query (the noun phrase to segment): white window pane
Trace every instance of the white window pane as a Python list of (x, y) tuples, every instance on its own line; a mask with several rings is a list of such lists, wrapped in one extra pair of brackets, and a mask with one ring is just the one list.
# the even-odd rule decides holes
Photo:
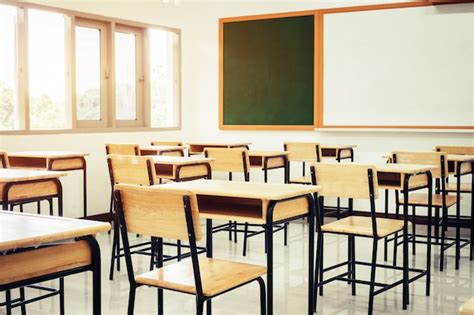
[(151, 122), (151, 127), (172, 127), (178, 125), (178, 112), (175, 88), (174, 67), (176, 55), (174, 44), (177, 35), (173, 33), (161, 30), (151, 29), (150, 32), (150, 78)]
[(0, 90), (0, 130), (10, 130), (15, 129), (18, 117), (18, 104), (17, 69), (17, 49), (16, 26), (17, 16), (15, 7), (10, 6), (0, 5)]
[(116, 120), (134, 120), (137, 118), (136, 89), (136, 38), (134, 34), (115, 32), (115, 77), (116, 83), (115, 87), (116, 91)]
[(76, 96), (77, 120), (101, 120), (101, 103), (100, 78), (101, 74), (100, 63), (100, 29), (77, 26), (75, 39), (76, 53)]
[(30, 9), (28, 12), (28, 42), (29, 76), (30, 129), (62, 129), (67, 128), (66, 110), (65, 103), (65, 25), (64, 16), (59, 14)]

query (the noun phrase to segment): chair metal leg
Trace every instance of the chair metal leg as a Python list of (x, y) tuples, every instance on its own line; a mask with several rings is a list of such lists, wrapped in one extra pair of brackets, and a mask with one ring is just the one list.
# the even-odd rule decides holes
[(41, 202), (39, 201), (37, 201), (37, 214), (41, 214)]
[(11, 292), (10, 290), (6, 290), (6, 313), (7, 315), (11, 315), (12, 308), (11, 305)]
[(447, 209), (443, 207), (442, 212), (442, 216), (441, 235), (440, 254), (440, 271), (444, 271), (445, 263), (444, 265), (445, 257), (445, 239), (447, 227), (448, 216)]
[(416, 217), (416, 207), (414, 206), (412, 206), (412, 254), (415, 255), (416, 255), (416, 221), (415, 223)]
[(181, 240), (178, 240), (177, 243), (177, 260), (180, 261), (181, 261), (181, 256), (182, 252), (181, 251), (182, 247)]
[(158, 315), (163, 315), (164, 313), (164, 304), (163, 293), (163, 289), (157, 289), (157, 293), (158, 311)]
[[(323, 282), (323, 278), (324, 260), (324, 234), (321, 233), (320, 235), (321, 241), (320, 257), (319, 268), (319, 281), (322, 282)], [(319, 288), (319, 295), (322, 296), (323, 296), (323, 288), (322, 284)]]
[(288, 242), (287, 241), (288, 237), (288, 233), (289, 223), (287, 222), (288, 223), (284, 223), (284, 246), (287, 246)]
[(204, 301), (203, 301), (197, 297), (196, 298), (196, 314), (198, 315), (202, 315), (203, 313)]
[(53, 200), (52, 199), (48, 199), (49, 207), (49, 212), (52, 217), (54, 214), (53, 204)]
[(59, 302), (60, 310), (60, 315), (64, 315), (65, 313), (65, 303), (64, 286), (64, 278), (60, 278), (59, 281), (59, 296), (60, 304)]
[(377, 259), (377, 251), (378, 239), (374, 237), (373, 242), (372, 258), (371, 265), (371, 269), (370, 284), (369, 295), (368, 314), (371, 315), (373, 314), (373, 305), (374, 299), (375, 281), (376, 267)]
[(212, 301), (210, 298), (208, 301), (207, 299), (206, 306), (206, 315), (212, 315)]
[[(388, 218), (388, 213), (389, 195), (389, 190), (387, 189), (385, 189), (385, 198), (384, 202), (385, 208), (384, 207), (385, 213), (385, 218)], [(384, 238), (384, 261), (387, 261), (388, 259), (388, 237)]]
[(243, 248), (243, 256), (246, 256), (247, 247), (248, 237), (248, 223), (246, 222), (244, 226), (244, 231)]
[(322, 248), (323, 244), (322, 239), (322, 233), (318, 232), (317, 246), (316, 251), (316, 257), (315, 270), (314, 274), (315, 274), (314, 284), (315, 290), (314, 299), (313, 312), (316, 312), (317, 306), (317, 301), (318, 295), (317, 290), (319, 283), (319, 278), (320, 272), (321, 266), (320, 268), (321, 256)]
[(232, 241), (232, 221), (229, 221), (228, 228), (229, 228), (228, 233), (229, 241)]
[(235, 220), (233, 224), (234, 228), (234, 243), (237, 243), (237, 232), (238, 234), (237, 227), (237, 223)]
[(260, 292), (260, 311), (261, 315), (265, 315), (266, 313), (266, 295), (265, 284), (264, 280), (260, 277), (256, 279), (259, 284)]
[(132, 315), (134, 314), (135, 296), (136, 291), (136, 287), (132, 285), (133, 286), (130, 286), (129, 296), (128, 307), (128, 315)]
[[(355, 249), (355, 238), (354, 236), (350, 236), (350, 240), (351, 258), (351, 269), (352, 279), (355, 280), (356, 278), (356, 265), (355, 260), (356, 262)], [(355, 296), (356, 294), (356, 283), (354, 280), (352, 283), (352, 295)]]
[(113, 232), (113, 238), (111, 254), (111, 259), (109, 275), (109, 280), (113, 280), (115, 265), (115, 260), (117, 259), (116, 255), (116, 251), (118, 254), (119, 250), (118, 240), (119, 238), (119, 230), (118, 226), (117, 221), (115, 218), (113, 224), (114, 225)]

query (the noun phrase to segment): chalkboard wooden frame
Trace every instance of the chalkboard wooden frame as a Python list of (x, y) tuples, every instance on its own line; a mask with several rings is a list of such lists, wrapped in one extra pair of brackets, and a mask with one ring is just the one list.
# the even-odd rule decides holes
[[(319, 16), (318, 11), (314, 10), (306, 11), (284, 13), (237, 17), (219, 19), (219, 128), (222, 130), (314, 130), (318, 121), (317, 115), (319, 111), (318, 106), (318, 91), (319, 83), (318, 81), (319, 77), (316, 70), (317, 62), (319, 59), (317, 45), (319, 32), (316, 31), (316, 27), (319, 23)], [(232, 22), (250, 21), (276, 19), (294, 17), (299, 17), (301, 16), (313, 16), (314, 20), (314, 50), (313, 97), (313, 123), (306, 125), (234, 125), (224, 124), (224, 48), (224, 24)]]

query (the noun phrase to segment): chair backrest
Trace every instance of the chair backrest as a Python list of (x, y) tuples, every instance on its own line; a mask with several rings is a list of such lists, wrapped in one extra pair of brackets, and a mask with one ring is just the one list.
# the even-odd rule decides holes
[(140, 155), (140, 153), (139, 146), (135, 144), (106, 144), (106, 154), (108, 155), (112, 154), (117, 155), (131, 155), (136, 156)]
[(171, 146), (183, 146), (183, 142), (182, 141), (164, 140), (154, 140), (156, 141), (151, 141), (151, 145), (154, 146), (162, 145)]
[(123, 184), (115, 185), (116, 199), (118, 195), (121, 201), (117, 209), (122, 212), (126, 228), (128, 233), (135, 233), (160, 238), (164, 238), (188, 241), (189, 233), (187, 225), (186, 212), (188, 205), (192, 218), (192, 224), (194, 228), (195, 238), (198, 242), (202, 237), (202, 234), (199, 217), (199, 212), (196, 195), (192, 192), (179, 190), (154, 187), (147, 187)]
[(373, 193), (373, 199), (378, 199), (378, 189), (377, 172), (375, 166), (369, 165), (350, 163), (352, 164), (330, 163), (313, 163), (311, 166), (311, 173), (313, 184), (321, 186), (321, 190), (317, 192), (319, 196), (328, 197), (335, 197), (359, 199), (371, 199), (371, 189)]
[(205, 148), (204, 153), (205, 157), (214, 159), (211, 165), (213, 171), (234, 172), (241, 172), (248, 173), (250, 170), (250, 164), (249, 157), (247, 149), (243, 148)]
[(435, 150), (439, 152), (444, 152), (448, 154), (468, 155), (474, 155), (474, 146), (446, 146), (442, 145), (440, 146), (436, 146)]
[(0, 168), (8, 168), (9, 166), (8, 160), (8, 156), (7, 152), (3, 151), (0, 151)]
[(320, 143), (314, 142), (310, 143), (298, 142), (285, 142), (284, 145), (284, 150), (288, 152), (288, 161), (308, 161), (312, 160), (318, 162), (322, 162), (321, 158), (322, 156), (321, 151), (321, 147)]
[(112, 186), (119, 183), (147, 186), (154, 185), (156, 182), (156, 174), (152, 158), (144, 156), (114, 155), (109, 155), (107, 159), (108, 163)]
[(447, 176), (448, 166), (447, 154), (444, 152), (415, 152), (393, 151), (392, 154), (392, 163), (408, 164), (427, 165), (437, 165), (436, 169), (432, 169), (432, 174), (433, 178), (443, 178)]

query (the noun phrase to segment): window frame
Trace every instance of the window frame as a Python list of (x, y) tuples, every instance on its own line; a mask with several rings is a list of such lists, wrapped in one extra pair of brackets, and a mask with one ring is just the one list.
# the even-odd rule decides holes
[[(0, 135), (60, 134), (77, 133), (128, 132), (172, 130), (181, 130), (182, 126), (181, 63), (181, 29), (104, 16), (32, 3), (20, 3), (14, 0), (0, 0), (0, 5), (7, 5), (15, 7), (18, 13), (17, 19), (18, 83), (18, 122), (13, 130), (0, 130)], [(29, 111), (28, 38), (27, 34), (28, 24), (28, 9), (35, 9), (64, 14), (66, 23), (65, 27), (66, 41), (66, 113), (69, 125), (66, 129), (52, 129), (30, 130)], [(174, 94), (177, 96), (173, 101), (174, 112), (178, 114), (176, 126), (166, 127), (151, 127), (150, 79), (149, 72), (149, 29), (158, 29), (176, 34), (176, 42), (170, 49), (174, 50), (173, 63), (175, 74)], [(101, 121), (77, 120), (76, 105), (76, 81), (75, 38), (76, 26), (96, 28), (101, 30)], [(114, 54), (115, 46), (114, 39), (116, 30), (123, 32), (137, 32), (136, 58), (137, 66), (137, 120), (115, 120), (115, 63)]]
[[(72, 87), (73, 85), (73, 96), (71, 100), (72, 105), (73, 119), (76, 128), (104, 128), (108, 126), (108, 113), (107, 106), (109, 102), (109, 87), (108, 83), (110, 68), (108, 60), (108, 49), (107, 40), (109, 31), (109, 27), (106, 22), (82, 18), (80, 17), (75, 17), (72, 31), (74, 38), (71, 51), (72, 56), (71, 60), (75, 61), (70, 63), (73, 68), (72, 74), (74, 72)], [(76, 80), (77, 76), (76, 67), (77, 62), (76, 57), (76, 27), (82, 27), (100, 30), (100, 101), (100, 112), (101, 120), (81, 120), (77, 119), (77, 84)]]

